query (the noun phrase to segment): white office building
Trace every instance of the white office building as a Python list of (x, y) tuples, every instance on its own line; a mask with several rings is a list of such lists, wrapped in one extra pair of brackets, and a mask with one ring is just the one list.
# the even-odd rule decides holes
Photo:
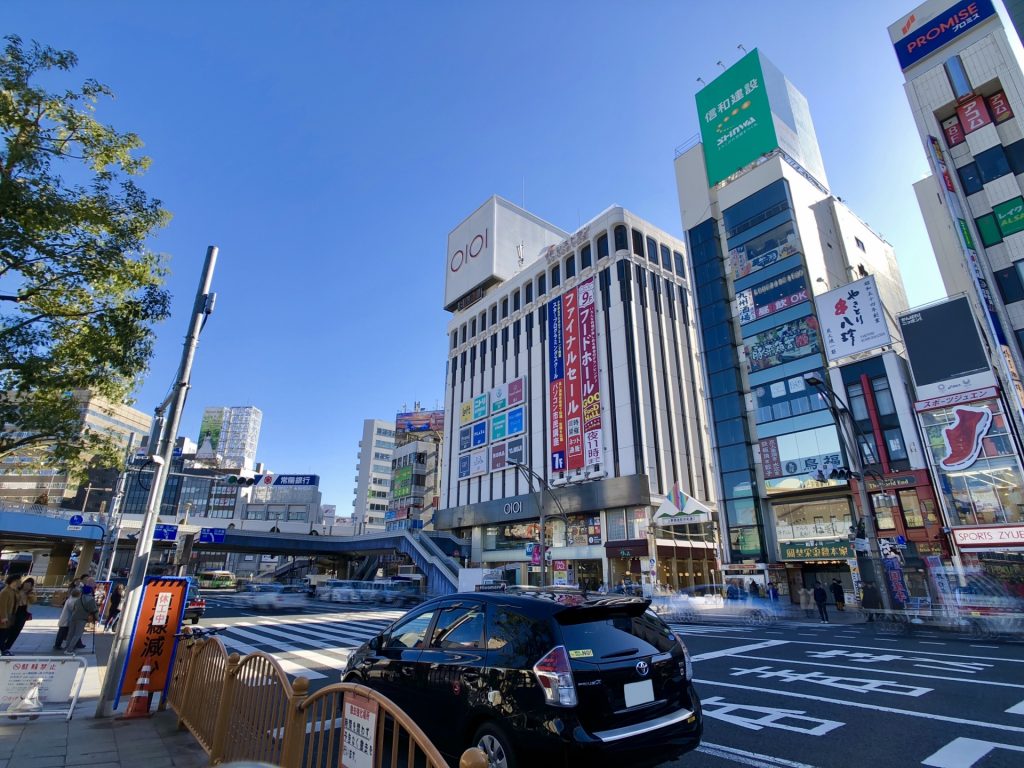
[(395, 447), (395, 422), (367, 418), (363, 423), (363, 429), (360, 441), (354, 492), (352, 521), (355, 534), (385, 530), (385, 522), (392, 479), (392, 460)]
[(252, 406), (238, 406), (234, 407), (210, 407), (205, 409), (200, 427), (196, 460), (209, 466), (227, 469), (252, 470), (255, 462), (262, 420), (262, 410)]

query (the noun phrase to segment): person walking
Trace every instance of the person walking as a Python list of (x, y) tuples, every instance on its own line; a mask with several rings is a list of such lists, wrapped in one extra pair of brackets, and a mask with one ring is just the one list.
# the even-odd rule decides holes
[(830, 623), (828, 618), (827, 607), (827, 593), (820, 581), (816, 581), (813, 593), (813, 597), (819, 613), (820, 619), (820, 623)]
[(56, 650), (63, 650), (63, 646), (68, 634), (71, 614), (75, 603), (81, 595), (81, 590), (76, 586), (68, 593), (58, 620), (58, 630), (53, 649)]
[(118, 583), (109, 596), (108, 601), (109, 606), (107, 619), (104, 625), (105, 630), (112, 631), (116, 624), (121, 611), (120, 607), (123, 597), (125, 588), (124, 584)]
[(759, 586), (757, 582), (752, 578), (749, 584), (749, 593), (751, 599), (760, 598), (761, 595)]
[(877, 587), (872, 580), (864, 581), (863, 588), (862, 606), (866, 613), (868, 622), (873, 622), (875, 619), (875, 612), (882, 609), (881, 595)]
[(845, 611), (845, 592), (842, 583), (838, 578), (834, 578), (830, 586), (831, 592), (836, 603), (837, 611)]
[(8, 648), (7, 641), (10, 630), (13, 625), (18, 604), (18, 588), (20, 584), (20, 576), (6, 576), (5, 586), (0, 593), (0, 655), (7, 656), (12, 655)]
[(4, 643), (4, 650), (10, 651), (28, 621), (32, 619), (32, 615), (29, 609), (37, 600), (35, 592), (35, 581), (32, 577), (22, 580), (17, 592), (17, 604), (12, 622), (8, 629), (7, 636)]
[(89, 621), (95, 621), (98, 610), (93, 594), (94, 588), (87, 579), (81, 590), (81, 594), (75, 601), (72, 608), (68, 628), (68, 634), (65, 655), (74, 655), (85, 629), (86, 625)]
[(814, 603), (812, 591), (806, 586), (801, 586), (799, 592), (800, 606), (803, 611), (806, 618), (811, 618), (813, 614), (813, 607)]

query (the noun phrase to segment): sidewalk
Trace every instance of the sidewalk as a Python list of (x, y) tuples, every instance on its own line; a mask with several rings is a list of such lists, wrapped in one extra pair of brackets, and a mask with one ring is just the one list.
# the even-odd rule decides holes
[[(112, 636), (97, 631), (95, 638), (99, 653), (99, 664), (92, 633), (82, 637), (87, 647), (79, 653), (89, 664), (81, 694), (71, 722), (52, 716), (31, 721), (21, 718), (16, 720), (0, 719), (0, 768), (72, 768), (206, 768), (209, 764), (208, 757), (189, 732), (178, 730), (176, 716), (170, 711), (155, 713), (151, 718), (123, 721), (112, 718), (94, 719)], [(12, 649), (15, 656), (48, 656), (62, 653), (52, 651), (60, 609), (42, 605), (32, 607), (33, 620), (28, 623)]]

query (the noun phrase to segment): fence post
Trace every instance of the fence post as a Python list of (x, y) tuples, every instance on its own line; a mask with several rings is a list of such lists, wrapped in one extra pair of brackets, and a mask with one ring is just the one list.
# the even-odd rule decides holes
[(295, 679), (292, 685), (292, 693), (289, 697), (285, 717), (283, 742), (281, 756), (281, 761), (283, 768), (300, 768), (306, 740), (306, 713), (302, 706), (308, 696), (309, 680), (300, 676)]
[[(177, 716), (177, 726), (179, 730), (184, 728), (183, 706), (188, 700), (190, 685), (194, 672), (194, 659), (196, 652), (196, 641), (192, 636), (190, 631), (187, 627), (184, 631), (186, 635), (182, 652), (176, 661), (171, 683), (168, 699), (173, 698), (177, 705), (171, 704)], [(181, 665), (184, 661), (184, 674), (180, 675)], [(160, 706), (163, 706), (164, 699), (162, 697)], [(179, 680), (181, 687), (179, 691)]]
[(211, 765), (215, 765), (221, 762), (224, 755), (235, 695), (240, 658), (239, 654), (233, 652), (228, 659), (225, 675), (210, 754)]

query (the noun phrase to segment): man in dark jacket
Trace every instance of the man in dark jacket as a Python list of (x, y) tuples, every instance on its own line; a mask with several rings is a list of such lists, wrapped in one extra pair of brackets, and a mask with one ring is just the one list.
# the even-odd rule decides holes
[(826, 604), (827, 604), (827, 593), (820, 581), (816, 581), (813, 592), (814, 600), (818, 609), (821, 623), (829, 623)]
[(863, 590), (862, 606), (865, 611), (868, 623), (875, 621), (875, 612), (882, 609), (881, 595), (877, 587), (872, 580), (864, 581)]
[(831, 591), (836, 604), (837, 610), (841, 611), (845, 611), (845, 592), (842, 583), (838, 578), (834, 578), (830, 586)]

